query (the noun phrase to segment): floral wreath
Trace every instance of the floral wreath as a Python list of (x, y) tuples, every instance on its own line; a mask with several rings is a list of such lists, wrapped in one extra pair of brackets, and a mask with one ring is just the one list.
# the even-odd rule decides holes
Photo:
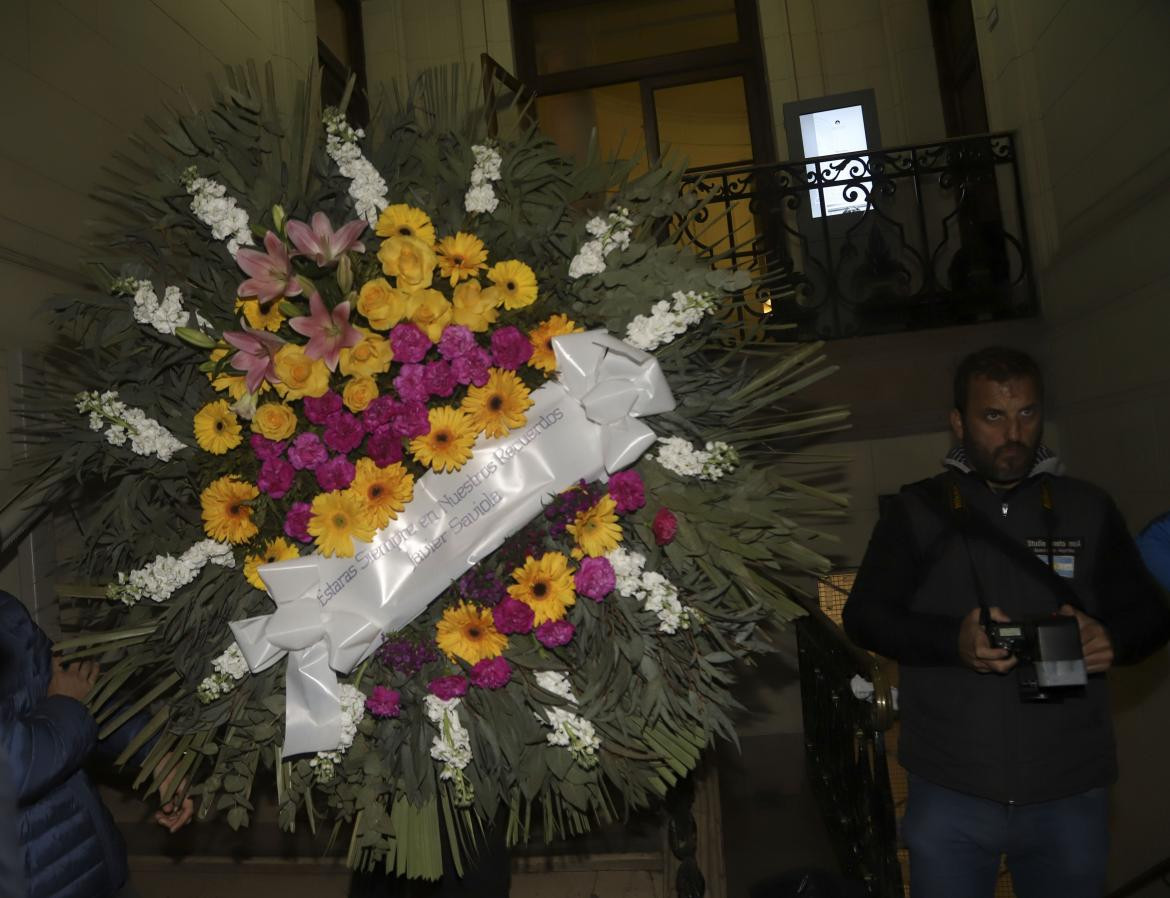
[[(769, 645), (759, 625), (802, 613), (791, 592), (824, 562), (793, 515), (837, 500), (785, 473), (776, 440), (839, 426), (844, 411), (803, 408), (788, 397), (827, 372), (816, 346), (783, 345), (764, 325), (745, 326), (747, 275), (697, 257), (681, 238), (701, 207), (669, 163), (633, 179), (629, 163), (573, 163), (532, 129), (489, 140), (482, 112), (443, 96), (436, 79), (424, 79), (399, 108), (378, 117), (369, 138), (334, 108), (316, 117), (311, 93), (300, 112), (303, 134), (284, 128), (257, 84), (236, 73), (209, 110), (171, 120), (144, 149), (129, 178), (103, 191), (114, 220), (98, 240), (105, 257), (95, 271), (102, 290), (54, 301), (60, 337), (29, 400), (38, 469), (84, 526), (76, 569), (92, 583), (88, 632), (63, 648), (103, 659), (104, 675), (90, 702), (104, 734), (137, 716), (146, 721), (122, 760), (154, 740), (138, 780), (200, 796), (200, 817), (222, 813), (233, 827), (247, 824), (254, 778), (274, 777), (284, 828), (303, 816), (349, 825), (349, 864), (431, 878), (441, 875), (440, 829), (447, 831), (456, 866), (481, 827), (504, 813), (509, 843), (569, 836), (652, 803), (691, 770), (715, 735), (732, 738), (734, 665)], [(658, 441), (632, 465), (546, 496), (543, 510), (450, 584), (408, 625), (384, 635), (338, 682), (339, 734), (335, 748), (282, 757), (285, 661), (259, 666), (245, 657), (228, 624), (274, 612), (265, 577), (291, 559), (351, 557), (409, 512), (422, 476), (461, 470), (478, 442), (525, 433), (534, 392), (558, 378), (557, 338), (601, 328), (657, 361), (677, 401), (673, 410), (649, 418)]]

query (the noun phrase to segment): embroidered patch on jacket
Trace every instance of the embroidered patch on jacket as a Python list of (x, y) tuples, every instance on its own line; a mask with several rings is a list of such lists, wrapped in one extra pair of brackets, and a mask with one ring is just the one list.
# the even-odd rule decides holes
[[(1052, 543), (1051, 566), (1056, 573), (1063, 577), (1071, 579), (1075, 577), (1076, 567), (1076, 559), (1082, 548), (1083, 541), (1079, 538), (1053, 538)], [(1045, 565), (1049, 564), (1049, 548), (1047, 538), (1027, 538), (1027, 545)]]

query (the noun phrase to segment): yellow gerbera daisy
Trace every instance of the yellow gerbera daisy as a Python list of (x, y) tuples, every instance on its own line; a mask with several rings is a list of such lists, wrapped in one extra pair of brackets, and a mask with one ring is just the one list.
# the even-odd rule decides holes
[(616, 503), (609, 495), (605, 495), (594, 505), (590, 508), (578, 513), (573, 523), (568, 525), (566, 529), (572, 534), (581, 550), (587, 555), (595, 557), (605, 554), (618, 546), (622, 538), (622, 529), (617, 522)]
[(459, 231), (456, 235), (443, 238), (437, 246), (441, 276), (448, 279), (453, 288), (460, 280), (477, 276), (478, 272), (486, 268), (488, 254), (482, 241), (474, 235)]
[(556, 369), (556, 360), (551, 341), (553, 337), (580, 332), (584, 330), (566, 316), (558, 314), (552, 316), (529, 333), (529, 338), (533, 346), (533, 353), (527, 364), (550, 373)]
[(357, 496), (347, 490), (319, 494), (313, 499), (308, 530), (314, 537), (318, 548), (323, 555), (351, 557), (355, 554), (354, 539), (370, 542), (376, 529), (364, 513)]
[(513, 371), (491, 368), (487, 383), (481, 387), (471, 386), (461, 405), (462, 410), (466, 412), (478, 431), (482, 431), (487, 437), (499, 437), (526, 423), (525, 411), (534, 404), (528, 389)]
[(538, 293), (537, 281), (534, 273), (528, 265), (517, 260), (509, 260), (498, 263), (487, 271), (487, 278), (492, 282), (493, 286), (484, 291), (497, 307), (502, 303), (506, 309), (518, 309), (530, 305), (536, 300)]
[(202, 491), (200, 498), (204, 531), (210, 538), (235, 544), (244, 543), (257, 534), (258, 528), (252, 520), (252, 510), (249, 504), (260, 493), (255, 486), (230, 474), (214, 481)]
[(414, 458), (422, 464), (440, 472), (458, 470), (470, 458), (477, 431), (475, 426), (464, 412), (458, 408), (439, 406), (429, 410), (430, 431), (425, 435), (413, 438), (409, 447)]
[(473, 665), (482, 660), (499, 656), (508, 644), (507, 637), (497, 630), (490, 610), (469, 603), (461, 603), (457, 606), (446, 608), (437, 626), (437, 646), (450, 657), (457, 657)]
[(241, 311), (251, 327), (274, 332), (278, 331), (285, 320), (285, 316), (279, 309), (280, 302), (271, 302), (263, 307), (257, 299), (246, 299), (237, 297), (235, 304), (236, 311)]
[(200, 448), (212, 454), (221, 455), (238, 446), (242, 440), (240, 423), (236, 415), (225, 400), (217, 400), (204, 405), (194, 416), (194, 435)]
[(424, 211), (406, 204), (394, 204), (387, 207), (381, 212), (375, 228), (376, 235), (386, 238), (396, 236), (413, 237), (430, 246), (434, 245), (436, 236), (434, 226)]
[(354, 478), (348, 490), (357, 498), (364, 513), (376, 529), (380, 529), (396, 518), (413, 497), (414, 478), (400, 462), (384, 467), (379, 466), (370, 458), (361, 458), (356, 462)]
[(575, 603), (575, 590), (572, 570), (565, 555), (558, 552), (550, 552), (537, 559), (529, 555), (524, 565), (515, 569), (512, 576), (515, 583), (506, 590), (514, 598), (530, 606), (534, 612), (534, 625), (563, 618), (567, 612), (567, 608)]
[(266, 587), (258, 572), (258, 566), (300, 557), (299, 547), (282, 537), (278, 537), (268, 542), (261, 553), (246, 555), (243, 571), (248, 582), (257, 589), (266, 591)]
[(477, 281), (472, 280), (461, 284), (454, 289), (452, 300), (452, 323), (467, 327), (474, 332), (484, 332), (497, 320), (499, 313), (495, 306)]

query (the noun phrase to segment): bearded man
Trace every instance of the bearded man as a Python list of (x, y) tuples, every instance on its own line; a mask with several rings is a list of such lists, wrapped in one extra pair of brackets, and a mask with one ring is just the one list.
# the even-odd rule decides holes
[[(1170, 613), (1146, 571), (1117, 507), (1099, 487), (1062, 475), (1058, 459), (1042, 444), (1044, 387), (1038, 364), (1025, 353), (995, 346), (967, 356), (957, 368), (950, 422), (958, 445), (944, 460), (944, 473), (906, 487), (884, 507), (843, 614), (845, 630), (857, 644), (900, 662), (900, 761), (909, 773), (909, 796), (901, 834), (910, 851), (911, 898), (991, 898), (1003, 855), (1019, 898), (1102, 896), (1108, 851), (1107, 790), (1118, 775), (1105, 674), (1113, 665), (1139, 661), (1170, 639)], [(1053, 621), (1060, 615), (1077, 622), (1066, 627), (1075, 651), (1078, 634), (1084, 661), (1083, 686), (1046, 691), (1027, 688), (1019, 658), (1029, 652), (994, 647), (988, 635), (994, 623)]]

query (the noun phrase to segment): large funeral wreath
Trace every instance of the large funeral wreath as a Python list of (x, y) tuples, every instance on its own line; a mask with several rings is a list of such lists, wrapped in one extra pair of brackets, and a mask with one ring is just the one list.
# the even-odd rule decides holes
[[(748, 654), (769, 648), (760, 623), (799, 615), (792, 585), (826, 564), (793, 514), (835, 498), (788, 475), (776, 441), (838, 426), (844, 411), (801, 407), (795, 394), (828, 371), (816, 346), (785, 343), (748, 308), (749, 276), (696, 253), (690, 238), (707, 213), (671, 162), (633, 178), (631, 163), (569, 160), (521, 117), (510, 133), (489, 137), (489, 117), (451, 77), (427, 77), (363, 132), (305, 87), (290, 127), (254, 73), (235, 72), (206, 109), (175, 114), (118, 163), (103, 196), (111, 213), (96, 240), (95, 291), (54, 301), (58, 338), (28, 399), (36, 471), (83, 526), (75, 567), (92, 600), (88, 630), (63, 647), (102, 660), (104, 672), (90, 702), (104, 732), (147, 719), (125, 758), (151, 745), (139, 781), (196, 794), (201, 812), (246, 825), (255, 777), (274, 777), (282, 826), (325, 821), (350, 838), (350, 864), (432, 878), (441, 874), (441, 827), (459, 859), (485, 822), (506, 814), (510, 842), (572, 835), (651, 803), (691, 770), (716, 735), (732, 738), (733, 670)], [(590, 418), (556, 448), (540, 448), (561, 420), (538, 403), (571, 375), (584, 384), (568, 402)], [(433, 554), (443, 565), (438, 587), (397, 613), (400, 572)], [(445, 535), (478, 528), (494, 537), (469, 556), (442, 555)], [(383, 590), (345, 601), (336, 598), (357, 569), (382, 572)], [(494, 506), (529, 492), (524, 519), (493, 530)], [(609, 455), (569, 464), (604, 429)], [(506, 463), (523, 453), (532, 471), (557, 469), (528, 483)]]

